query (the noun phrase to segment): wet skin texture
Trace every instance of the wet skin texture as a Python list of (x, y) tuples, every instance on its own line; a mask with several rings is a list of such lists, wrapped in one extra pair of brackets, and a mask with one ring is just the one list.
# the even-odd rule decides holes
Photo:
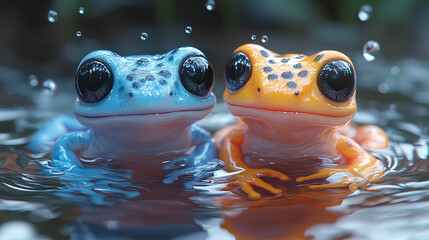
[[(262, 196), (252, 186), (264, 189), (273, 194), (278, 194), (282, 192), (260, 178), (269, 177), (285, 180), (291, 179), (284, 172), (271, 169), (283, 165), (286, 161), (296, 165), (304, 163), (306, 159), (328, 159), (329, 164), (321, 160), (317, 169), (310, 174), (298, 176), (295, 181), (300, 182), (317, 179), (325, 179), (329, 184), (315, 184), (308, 186), (313, 189), (332, 187), (348, 186), (354, 189), (365, 185), (381, 176), (384, 170), (381, 162), (368, 153), (362, 146), (373, 148), (385, 148), (388, 144), (387, 137), (383, 130), (375, 126), (362, 126), (355, 128), (348, 124), (354, 116), (356, 109), (355, 89), (356, 83), (354, 69), (350, 59), (343, 54), (335, 51), (325, 51), (309, 56), (298, 54), (279, 55), (257, 45), (249, 44), (238, 47), (227, 64), (225, 72), (227, 87), (224, 93), (224, 101), (230, 113), (240, 119), (238, 123), (220, 130), (215, 135), (216, 145), (219, 149), (219, 158), (224, 162), (227, 171), (239, 171), (231, 177), (232, 184), (239, 186), (252, 199), (258, 199)], [(308, 168), (303, 164), (302, 169)]]
[[(27, 148), (33, 152), (40, 152), (54, 144), (51, 156), (53, 166), (64, 169), (71, 169), (83, 167), (80, 158), (137, 159), (146, 159), (157, 164), (142, 161), (136, 161), (123, 164), (130, 168), (143, 168), (157, 167), (176, 171), (168, 176), (163, 182), (170, 183), (182, 175), (192, 175), (196, 178), (202, 178), (207, 174), (200, 169), (217, 156), (209, 133), (192, 124), (205, 117), (213, 110), (216, 100), (211, 91), (214, 79), (213, 70), (202, 52), (192, 47), (183, 47), (161, 55), (151, 55), (122, 57), (110, 51), (96, 51), (89, 54), (82, 60), (77, 70), (75, 83), (78, 96), (73, 107), (74, 115), (62, 116), (52, 120), (33, 135)], [(160, 163), (166, 159), (171, 160), (166, 166)]]

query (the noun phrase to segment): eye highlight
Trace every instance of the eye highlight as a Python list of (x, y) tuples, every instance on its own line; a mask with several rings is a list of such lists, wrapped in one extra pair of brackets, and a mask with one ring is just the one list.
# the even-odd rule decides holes
[(353, 95), (356, 87), (356, 78), (354, 70), (350, 63), (342, 60), (335, 60), (328, 63), (323, 67), (318, 76), (317, 83), (319, 90), (326, 98), (335, 102), (345, 102), (349, 100)]
[(239, 89), (246, 85), (251, 76), (251, 63), (247, 55), (241, 52), (236, 52), (238, 53), (233, 54), (227, 64), (225, 70), (225, 78), (226, 84), (229, 90), (234, 91)]
[(104, 98), (109, 94), (113, 87), (113, 75), (111, 71), (107, 65), (99, 60), (95, 59), (89, 59), (81, 64), (78, 69), (76, 73), (75, 80), (75, 85), (78, 97), (81, 101), (88, 103), (93, 103), (98, 102)]
[(180, 80), (183, 86), (186, 90), (192, 94), (199, 96), (205, 96), (209, 94), (214, 84), (214, 72), (211, 66), (208, 61), (204, 56), (196, 55), (190, 55), (184, 60), (180, 66), (179, 70), (179, 74)]

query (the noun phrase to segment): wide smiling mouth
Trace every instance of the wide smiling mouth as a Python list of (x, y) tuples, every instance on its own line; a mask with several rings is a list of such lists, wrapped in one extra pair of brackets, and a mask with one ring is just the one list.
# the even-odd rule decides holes
[(169, 114), (182, 113), (202, 112), (207, 111), (213, 108), (214, 104), (207, 107), (199, 109), (190, 109), (178, 110), (162, 112), (158, 112), (140, 113), (119, 114), (97, 115), (85, 115), (75, 112), (76, 115), (83, 118), (95, 119), (102, 118), (121, 117), (131, 117), (136, 116), (136, 117), (140, 116), (144, 117), (145, 116), (167, 115)]
[(248, 106), (236, 104), (231, 103), (227, 101), (223, 101), (228, 105), (230, 105), (236, 107), (248, 109), (266, 111), (271, 112), (282, 113), (301, 114), (312, 115), (324, 117), (328, 117), (337, 118), (347, 117), (353, 114), (353, 113), (338, 115), (334, 115), (318, 113), (311, 112), (297, 111), (279, 110), (264, 108), (260, 107)]

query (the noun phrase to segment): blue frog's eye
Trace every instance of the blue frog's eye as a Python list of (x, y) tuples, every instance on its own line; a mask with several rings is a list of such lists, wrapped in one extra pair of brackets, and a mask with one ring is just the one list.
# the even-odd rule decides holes
[(191, 55), (186, 58), (182, 62), (179, 69), (179, 74), (180, 80), (183, 86), (186, 90), (192, 94), (199, 96), (205, 96), (210, 93), (214, 83), (214, 73), (212, 68), (208, 61), (205, 57), (198, 55)]
[(227, 86), (229, 90), (234, 91), (239, 89), (246, 85), (251, 76), (252, 71), (251, 70), (251, 63), (247, 55), (241, 52), (236, 52), (238, 53), (233, 54), (229, 60), (226, 66), (224, 75)]
[(107, 65), (99, 60), (95, 59), (89, 59), (81, 64), (78, 69), (76, 73), (75, 79), (75, 83), (77, 94), (80, 100), (87, 103), (94, 103), (100, 101), (108, 95), (112, 89), (113, 85), (113, 75), (111, 71)]
[(356, 87), (356, 80), (355, 73), (350, 63), (340, 60), (336, 60), (328, 63), (323, 67), (318, 76), (317, 83), (319, 90), (326, 98), (335, 102), (345, 102), (349, 100), (353, 95)]

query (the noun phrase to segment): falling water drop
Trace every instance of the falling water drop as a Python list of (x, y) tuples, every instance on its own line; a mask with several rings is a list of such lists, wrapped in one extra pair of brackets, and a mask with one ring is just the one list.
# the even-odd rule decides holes
[(256, 35), (252, 35), (251, 38), (252, 42), (254, 40), (256, 40)]
[(262, 43), (266, 43), (268, 40), (268, 36), (267, 35), (263, 35), (261, 41)]
[(216, 8), (216, 4), (214, 0), (207, 0), (206, 4), (205, 5), (206, 9), (209, 11), (211, 11), (215, 9)]
[(35, 87), (38, 85), (38, 79), (36, 75), (32, 74), (28, 76), (28, 79), (30, 86)]
[(85, 12), (85, 8), (84, 7), (80, 7), (78, 11), (80, 15), (81, 14), (84, 14)]
[(76, 31), (76, 35), (77, 37), (81, 37), (82, 36), (82, 32), (80, 31)]
[(49, 95), (50, 96), (54, 95), (54, 94), (56, 90), (56, 84), (53, 80), (49, 79), (48, 79), (43, 82), (43, 92), (45, 95)]
[(48, 13), (48, 21), (52, 23), (56, 22), (58, 18), (58, 16), (57, 12), (53, 10), (49, 10)]
[(373, 11), (372, 6), (366, 4), (360, 7), (362, 8), (359, 9), (358, 16), (359, 20), (363, 21), (363, 22), (367, 21), (371, 18), (372, 12)]
[(378, 43), (378, 42), (371, 40), (364, 45), (363, 50), (363, 55), (366, 61), (370, 62), (371, 61), (375, 60), (376, 56), (379, 52), (380, 51), (380, 47)]
[(141, 40), (146, 40), (148, 38), (148, 34), (146, 32), (142, 32), (140, 36)]
[(191, 26), (187, 26), (185, 29), (185, 33), (190, 34), (192, 31), (192, 27)]

